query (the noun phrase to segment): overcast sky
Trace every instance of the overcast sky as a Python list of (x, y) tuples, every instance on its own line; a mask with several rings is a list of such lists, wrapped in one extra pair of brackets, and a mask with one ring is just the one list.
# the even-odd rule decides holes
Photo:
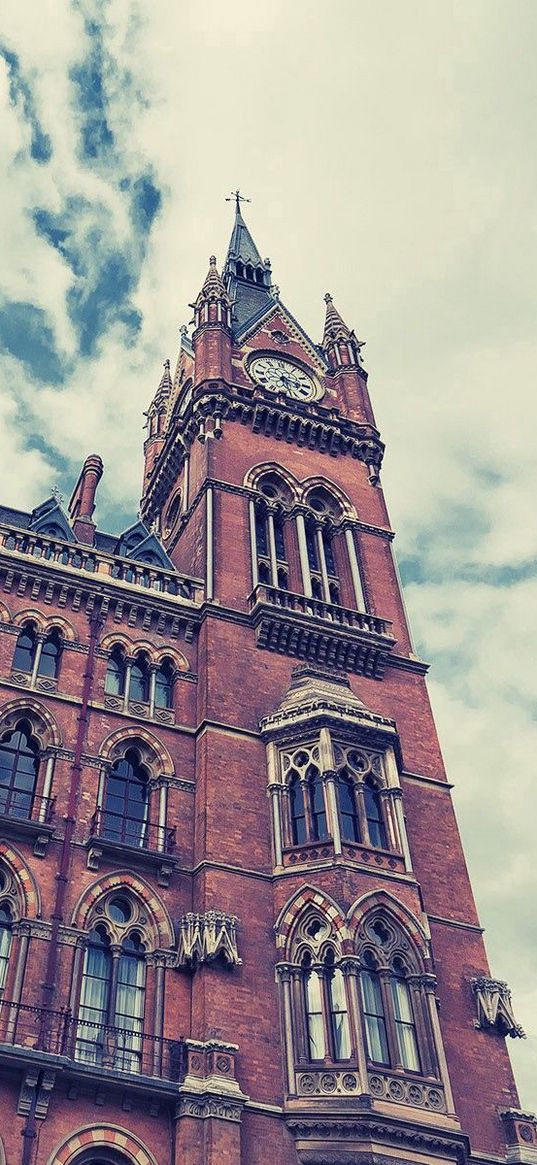
[(98, 450), (107, 468), (100, 492), (100, 521), (118, 530), (136, 515), (141, 481), (142, 415), (160, 378), (162, 359), (176, 357), (177, 337), (214, 251), (221, 263), (231, 230), (232, 210), (224, 197), (238, 185), (253, 200), (245, 215), (263, 256), (270, 256), (283, 299), (316, 341), (321, 338), (325, 290), (363, 340), (373, 402), (387, 445), (384, 480), (419, 651), (433, 663), (431, 690), (494, 975), (510, 981), (518, 1020), (534, 1039), (509, 1041), (524, 1106), (537, 1107), (536, 731), (537, 675), (535, 472), (535, 359), (537, 12), (535, 0), (283, 0), (140, 0), (3, 0), (0, 75), (3, 250), (0, 279), (0, 427), (1, 501), (31, 509), (58, 480), (67, 498), (83, 456)]

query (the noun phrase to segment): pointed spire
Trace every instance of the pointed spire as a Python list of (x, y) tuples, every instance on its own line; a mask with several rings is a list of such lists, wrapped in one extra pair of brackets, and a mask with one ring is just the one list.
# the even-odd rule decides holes
[(235, 210), (235, 219), (227, 254), (225, 269), (227, 272), (230, 260), (240, 260), (244, 264), (250, 264), (254, 266), (263, 265), (260, 254), (245, 222), (242, 215), (239, 198), (237, 196)]
[(153, 401), (154, 406), (158, 408), (165, 404), (173, 388), (170, 370), (170, 359), (165, 359), (163, 367), (163, 373)]
[(354, 331), (349, 328), (334, 305), (331, 294), (327, 292), (324, 297), (326, 305), (326, 311), (322, 345), (327, 352), (332, 352), (332, 358), (336, 359), (336, 364), (361, 364), (360, 351), (365, 342), (358, 340)]
[(233, 332), (238, 332), (252, 318), (272, 302), (274, 298), (271, 286), (271, 268), (269, 260), (263, 260), (242, 215), (241, 201), (246, 201), (237, 190), (229, 201), (235, 201), (235, 217), (224, 269), (224, 278), (233, 306)]
[(216, 265), (216, 258), (213, 254), (209, 260), (209, 269), (201, 290), (197, 298), (196, 306), (200, 306), (204, 302), (210, 300), (214, 301), (219, 300), (229, 306), (229, 298), (224, 283)]
[(324, 297), (326, 305), (326, 311), (323, 338), (323, 348), (341, 339), (346, 340), (351, 336), (351, 331), (345, 323), (337, 309), (335, 308), (331, 294), (327, 292)]

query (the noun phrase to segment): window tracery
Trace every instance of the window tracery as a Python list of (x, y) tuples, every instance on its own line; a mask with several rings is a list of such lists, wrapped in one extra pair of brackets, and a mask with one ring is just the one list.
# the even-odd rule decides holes
[(282, 752), (282, 769), (289, 796), (289, 834), (291, 844), (298, 845), (325, 840), (329, 836), (327, 814), (320, 764), (320, 755), (318, 745), (300, 747), (290, 752)]
[(33, 734), (30, 721), (22, 717), (15, 725), (0, 737), (0, 813), (10, 815), (16, 818), (28, 819), (32, 815), (39, 765), (39, 743)]
[(360, 987), (368, 1063), (373, 1065), (419, 1073), (423, 1070), (418, 1037), (418, 1020), (423, 1032), (428, 1026), (427, 1012), (419, 980), (423, 968), (408, 936), (397, 921), (379, 912), (373, 912), (363, 920), (357, 932), (356, 950), (361, 962)]

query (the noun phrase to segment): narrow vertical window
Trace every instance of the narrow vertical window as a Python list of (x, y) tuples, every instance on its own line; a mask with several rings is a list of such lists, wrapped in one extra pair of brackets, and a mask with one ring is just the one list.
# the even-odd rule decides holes
[(309, 1059), (314, 1060), (324, 1059), (326, 1052), (323, 1015), (323, 1004), (322, 983), (318, 972), (311, 967), (311, 957), (308, 953), (303, 960), (304, 975), (303, 979)]
[(107, 778), (102, 818), (102, 834), (111, 840), (139, 847), (143, 846), (145, 841), (148, 803), (148, 775), (140, 763), (136, 751), (130, 748), (123, 759), (117, 760)]
[(380, 848), (387, 848), (387, 840), (380, 795), (377, 786), (371, 778), (367, 778), (364, 783), (364, 796), (365, 810), (370, 840), (372, 846)]
[(361, 841), (359, 822), (355, 799), (354, 782), (350, 776), (344, 770), (338, 775), (337, 790), (342, 840), (353, 842)]
[(334, 965), (334, 957), (333, 952), (329, 951), (325, 959), (326, 979), (329, 1009), (330, 1027), (334, 1062), (348, 1060), (351, 1055), (351, 1047), (345, 981), (341, 969)]
[(124, 654), (121, 648), (115, 647), (112, 651), (108, 659), (105, 683), (105, 692), (111, 695), (120, 696), (124, 696), (125, 678), (125, 659)]
[(131, 668), (129, 695), (129, 700), (136, 701), (147, 703), (149, 696), (149, 670), (145, 656), (139, 654), (136, 658)]
[(164, 660), (161, 664), (156, 673), (155, 680), (155, 706), (159, 708), (170, 709), (173, 705), (173, 681), (174, 671), (173, 666), (169, 660)]
[(409, 988), (405, 978), (405, 971), (400, 959), (395, 959), (393, 966), (394, 974), (390, 981), (397, 1042), (399, 1056), (402, 1066), (411, 1071), (420, 1071), (421, 1069)]
[(387, 1036), (386, 1021), (380, 979), (372, 957), (367, 952), (364, 959), (367, 969), (362, 970), (360, 977), (363, 1011), (366, 1033), (367, 1048), (369, 1059), (375, 1063), (383, 1065), (390, 1065), (390, 1060)]
[(317, 571), (319, 569), (318, 552), (315, 529), (311, 522), (306, 522), (306, 538), (308, 561), (311, 570)]
[(14, 669), (29, 673), (31, 673), (33, 668), (37, 644), (37, 636), (35, 628), (32, 624), (28, 624), (20, 633), (16, 645), (12, 665)]
[(318, 841), (325, 840), (328, 836), (326, 809), (325, 805), (323, 783), (321, 775), (312, 765), (311, 770), (308, 774), (310, 803), (313, 840)]
[(256, 508), (255, 517), (256, 548), (258, 556), (267, 557), (269, 553), (267, 524), (266, 515), (260, 508)]
[(39, 755), (37, 743), (32, 739), (30, 724), (24, 720), (18, 722), (14, 731), (8, 734), (0, 744), (0, 812), (19, 818), (31, 818), (38, 768)]
[(79, 1008), (75, 1054), (77, 1059), (94, 1064), (102, 1064), (105, 1045), (106, 1026), (108, 1022), (112, 980), (112, 957), (108, 938), (104, 927), (97, 927), (90, 935), (85, 957)]
[(5, 903), (0, 903), (0, 991), (5, 987), (8, 970), (12, 939), (12, 925), (13, 921), (11, 911), (9, 905)]
[(289, 788), (290, 811), (292, 842), (296, 845), (303, 845), (307, 840), (307, 833), (303, 785), (297, 773), (290, 779)]
[(56, 678), (58, 674), (61, 653), (62, 643), (60, 634), (57, 629), (53, 629), (47, 636), (43, 643), (38, 666), (38, 675), (52, 678)]
[(124, 1071), (140, 1072), (142, 1065), (142, 1050), (145, 988), (145, 972), (144, 949), (140, 936), (134, 933), (123, 941), (119, 960), (116, 995), (114, 1011), (114, 1022), (118, 1035), (118, 1059), (115, 1066)]

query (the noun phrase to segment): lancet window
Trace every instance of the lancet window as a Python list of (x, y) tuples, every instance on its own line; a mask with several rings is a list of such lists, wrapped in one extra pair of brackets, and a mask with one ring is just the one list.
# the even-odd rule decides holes
[(356, 842), (376, 848), (389, 849), (388, 833), (386, 826), (386, 811), (383, 805), (381, 769), (381, 759), (378, 754), (372, 754), (362, 749), (345, 747), (335, 745), (335, 757), (337, 769), (336, 790), (341, 836), (343, 841)]
[(276, 473), (266, 473), (257, 484), (258, 495), (253, 506), (253, 550), (255, 550), (255, 572), (257, 580), (262, 583), (275, 586), (281, 589), (288, 589), (289, 573), (285, 533), (286, 511), (291, 499), (290, 490)]
[(88, 936), (81, 981), (75, 1051), (76, 1058), (86, 1063), (138, 1074), (143, 1068), (143, 1036), (145, 1000), (147, 937), (144, 933), (143, 916), (136, 902), (121, 894), (113, 894), (95, 913), (94, 925)]
[(295, 1040), (295, 1050), (298, 1061), (307, 1062), (337, 1063), (349, 1061), (353, 1053), (349, 1017), (349, 1003), (346, 983), (340, 964), (340, 953), (336, 937), (329, 923), (315, 912), (306, 917), (296, 936), (293, 962), (296, 967), (294, 1000)]
[(287, 824), (290, 844), (299, 845), (327, 840), (329, 834), (326, 802), (320, 766), (319, 748), (315, 746), (304, 746), (282, 756), (284, 776), (288, 792), (289, 815)]
[(138, 751), (134, 748), (129, 748), (121, 759), (116, 760), (107, 776), (101, 818), (101, 834), (110, 840), (129, 845), (140, 847), (145, 843), (148, 818), (149, 800), (149, 773), (142, 763)]
[(13, 669), (28, 673), (34, 679), (38, 676), (56, 679), (58, 675), (62, 649), (62, 636), (58, 628), (51, 628), (44, 636), (38, 634), (36, 624), (31, 621), (23, 626), (18, 638), (13, 658)]
[(28, 720), (21, 718), (15, 725), (13, 729), (6, 732), (0, 739), (0, 813), (22, 819), (27, 819), (32, 816), (39, 765), (39, 745), (32, 732), (32, 726)]
[[(425, 996), (420, 979), (420, 966), (407, 934), (395, 920), (379, 914), (374, 914), (362, 923), (358, 934), (357, 951), (361, 960), (360, 989), (367, 1058), (371, 1064), (418, 1073), (431, 1071), (432, 1038)], [(422, 1046), (420, 1050), (420, 1030)]]
[(126, 707), (129, 702), (149, 704), (149, 714), (153, 715), (155, 709), (173, 709), (173, 695), (176, 670), (172, 660), (166, 657), (162, 658), (158, 664), (151, 664), (146, 652), (138, 652), (133, 659), (128, 659), (123, 647), (118, 644), (113, 647), (108, 658), (105, 682), (105, 691), (107, 695), (123, 699)]

